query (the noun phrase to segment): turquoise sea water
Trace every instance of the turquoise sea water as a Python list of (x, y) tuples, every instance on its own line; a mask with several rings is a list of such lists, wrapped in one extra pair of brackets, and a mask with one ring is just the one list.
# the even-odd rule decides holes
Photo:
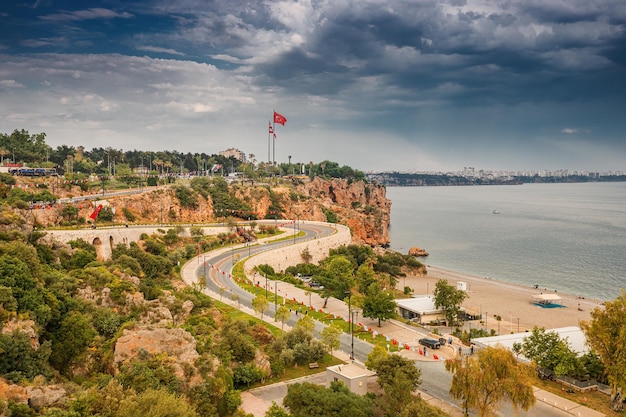
[(432, 187), (387, 187), (387, 196), (392, 202), (390, 236), (392, 249), (405, 253), (413, 246), (424, 248), (430, 253), (427, 264), (471, 274), (531, 286), (537, 284), (542, 288), (610, 301), (618, 296), (621, 288), (626, 289), (626, 183), (579, 183), (575, 184), (529, 184), (514, 186)]

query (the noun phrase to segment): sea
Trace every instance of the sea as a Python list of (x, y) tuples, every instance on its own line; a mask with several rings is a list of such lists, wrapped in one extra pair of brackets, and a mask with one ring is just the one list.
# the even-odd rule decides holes
[(405, 254), (413, 245), (425, 249), (430, 255), (423, 260), (426, 264), (473, 275), (529, 286), (536, 286), (569, 294), (602, 300), (614, 300), (626, 286), (626, 182), (610, 182), (606, 183), (558, 183), (491, 186), (392, 187), (387, 187), (387, 197), (392, 201), (390, 235), (390, 248)]

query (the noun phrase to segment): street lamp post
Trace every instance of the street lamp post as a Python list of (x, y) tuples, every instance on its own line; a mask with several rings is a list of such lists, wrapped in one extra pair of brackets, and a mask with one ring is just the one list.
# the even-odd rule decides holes
[(208, 277), (207, 276), (207, 264), (206, 260), (207, 256), (203, 256), (203, 257), (204, 266), (203, 264), (204, 269), (204, 273), (205, 285), (206, 287), (206, 282)]
[(275, 311), (277, 311), (277, 292), (278, 280), (275, 280), (274, 282), (275, 298)]
[[(348, 332), (352, 334), (354, 333), (352, 331), (353, 327), (353, 320), (351, 306), (351, 291), (347, 291), (344, 293), (348, 298)], [(352, 352), (350, 356), (350, 359), (354, 360), (353, 351), (353, 346), (352, 348)], [(352, 347), (353, 345), (353, 339), (352, 341)]]
[(358, 322), (358, 313), (359, 313), (358, 309), (356, 309), (352, 311), (352, 315), (351, 318), (352, 323), (351, 330), (352, 328), (351, 335), (351, 354), (350, 358), (353, 360), (355, 359), (354, 356), (354, 314), (356, 314), (356, 319)]

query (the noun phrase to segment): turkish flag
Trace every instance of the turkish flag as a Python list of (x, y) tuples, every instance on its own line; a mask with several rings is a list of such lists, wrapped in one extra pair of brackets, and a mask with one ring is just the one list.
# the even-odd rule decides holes
[(94, 220), (96, 220), (97, 217), (103, 206), (102, 205), (98, 205), (98, 206), (92, 213), (89, 217)]
[(287, 121), (287, 119), (282, 115), (276, 112), (274, 112), (274, 122), (280, 124), (284, 126)]

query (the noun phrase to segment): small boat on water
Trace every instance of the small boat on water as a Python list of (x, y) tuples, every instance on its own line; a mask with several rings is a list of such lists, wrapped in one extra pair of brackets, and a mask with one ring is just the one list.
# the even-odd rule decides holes
[(500, 214), (500, 211), (498, 210), (493, 210), (493, 214)]

